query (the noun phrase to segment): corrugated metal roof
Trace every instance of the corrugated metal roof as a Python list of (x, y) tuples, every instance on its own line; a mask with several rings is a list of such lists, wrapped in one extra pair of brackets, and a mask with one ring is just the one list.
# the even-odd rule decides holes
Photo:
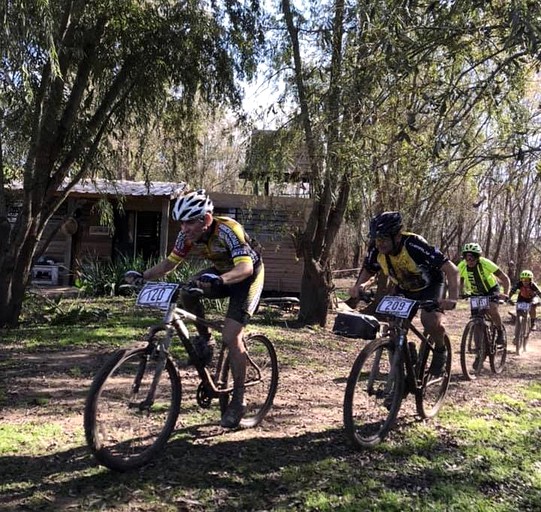
[[(168, 182), (154, 181), (150, 182), (119, 180), (113, 182), (102, 179), (94, 180), (83, 180), (77, 184), (71, 189), (71, 193), (104, 195), (127, 196), (166, 196), (171, 198), (175, 197), (186, 188), (187, 184), (183, 182)], [(19, 181), (10, 183), (7, 187), (12, 190), (22, 190), (23, 186), (22, 182)]]

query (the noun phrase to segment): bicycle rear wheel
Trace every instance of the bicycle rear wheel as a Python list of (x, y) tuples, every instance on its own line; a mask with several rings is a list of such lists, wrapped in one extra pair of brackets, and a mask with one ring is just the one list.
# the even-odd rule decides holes
[[(347, 381), (343, 410), (346, 435), (356, 448), (370, 447), (378, 444), (385, 438), (395, 421), (402, 402), (404, 390), (404, 374), (402, 358), (393, 361), (395, 353), (394, 345), (389, 338), (373, 341), (364, 347), (355, 360)], [(398, 363), (392, 372), (393, 363)]]
[(152, 400), (148, 401), (149, 389), (155, 378), (159, 357), (150, 345), (144, 348), (125, 349), (115, 352), (98, 372), (90, 388), (85, 407), (84, 422), (86, 441), (96, 458), (102, 465), (117, 471), (125, 471), (139, 467), (147, 463), (164, 447), (174, 428), (180, 411), (181, 393), (181, 385), (178, 373), (171, 359), (167, 358)]
[(481, 372), (486, 355), (485, 348), (485, 327), (484, 322), (472, 320), (466, 326), (463, 333), (460, 352), (461, 366), (464, 377), (469, 380), (475, 380)]
[(498, 334), (495, 326), (491, 326), (491, 349), (489, 355), (490, 366), (492, 371), (497, 374), (499, 374), (503, 371), (505, 364), (507, 356), (507, 338), (505, 328), (502, 324), (503, 342), (500, 346), (496, 345), (496, 339)]
[[(278, 363), (275, 350), (271, 342), (266, 336), (259, 334), (250, 334), (244, 340), (247, 356), (247, 361), (245, 385), (245, 397), (247, 408), (239, 426), (246, 428), (255, 427), (261, 422), (272, 406), (278, 385)], [(229, 361), (229, 354), (227, 348), (221, 380), (225, 388), (233, 388), (233, 379)], [(221, 411), (224, 413), (231, 399), (231, 394), (221, 394), (219, 398)]]
[(438, 376), (432, 375), (429, 370), (434, 354), (434, 344), (431, 340), (430, 342), (422, 341), (419, 352), (419, 359), (416, 368), (416, 377), (418, 382), (421, 382), (421, 389), (417, 389), (415, 394), (417, 411), (422, 418), (426, 419), (434, 417), (439, 411), (442, 405), (448, 389), (451, 375), (451, 366), (452, 360), (451, 345), (449, 337), (445, 334), (444, 341), (447, 357), (443, 373)]

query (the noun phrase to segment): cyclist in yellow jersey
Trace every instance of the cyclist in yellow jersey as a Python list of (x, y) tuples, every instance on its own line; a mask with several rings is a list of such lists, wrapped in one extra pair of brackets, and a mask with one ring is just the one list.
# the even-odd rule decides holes
[[(209, 260), (213, 266), (198, 273), (191, 278), (204, 292), (204, 297), (213, 299), (229, 297), (229, 303), (222, 333), (222, 340), (229, 347), (234, 384), (234, 389), (232, 399), (221, 420), (221, 425), (226, 428), (234, 428), (238, 426), (244, 414), (246, 407), (244, 400), (244, 386), (246, 370), (246, 357), (242, 341), (244, 329), (256, 309), (262, 292), (264, 281), (264, 268), (261, 256), (252, 246), (249, 238), (242, 226), (232, 218), (215, 216), (213, 203), (204, 190), (200, 189), (178, 198), (172, 210), (172, 218), (181, 223), (181, 228), (172, 251), (167, 258), (140, 274), (134, 271), (127, 272), (125, 278), (132, 281), (138, 279), (150, 280), (159, 278), (172, 271), (189, 255)], [(212, 341), (208, 329), (203, 326), (197, 326), (199, 332), (194, 344), (203, 361), (209, 362), (212, 357)], [(204, 308), (200, 297), (183, 292), (181, 296), (181, 301), (186, 309), (199, 316), (204, 318)]]
[[(403, 231), (402, 215), (398, 212), (384, 212), (373, 217), (370, 223), (370, 237), (372, 241), (355, 285), (348, 291), (355, 299), (365, 284), (381, 270), (394, 284), (395, 292), (413, 300), (438, 300), (442, 310), (450, 310), (455, 308), (458, 297), (459, 281), (457, 268), (450, 260), (421, 236)], [(433, 375), (440, 375), (443, 371), (447, 356), (444, 343), (445, 329), (443, 323), (443, 315), (441, 311), (428, 312), (423, 310), (421, 314), (421, 321), (426, 331), (434, 339), (436, 347), (430, 370)], [(448, 298), (444, 298), (445, 278), (448, 286)]]
[[(509, 277), (501, 270), (499, 266), (490, 260), (481, 256), (482, 252), (481, 246), (475, 242), (465, 244), (462, 250), (462, 260), (458, 265), (462, 292), (466, 295), (473, 295), (496, 296), (501, 299), (507, 299), (511, 285)], [(489, 313), (499, 333), (497, 343), (501, 342), (503, 338), (502, 327), (502, 321), (500, 316), (497, 302), (491, 302), (490, 305)], [(503, 287), (503, 293), (501, 293), (499, 282)]]

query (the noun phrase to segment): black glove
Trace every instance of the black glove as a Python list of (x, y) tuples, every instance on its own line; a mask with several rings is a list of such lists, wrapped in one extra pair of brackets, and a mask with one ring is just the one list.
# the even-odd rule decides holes
[(199, 283), (202, 288), (207, 289), (209, 288), (214, 291), (215, 290), (223, 285), (223, 278), (219, 275), (212, 273), (202, 273), (197, 279), (197, 283)]
[(137, 271), (132, 270), (128, 270), (124, 275), (124, 281), (129, 284), (134, 285), (142, 285), (144, 281), (143, 276), (143, 274)]
[(360, 299), (353, 297), (349, 297), (348, 299), (344, 301), (346, 305), (353, 309), (356, 309), (360, 301)]

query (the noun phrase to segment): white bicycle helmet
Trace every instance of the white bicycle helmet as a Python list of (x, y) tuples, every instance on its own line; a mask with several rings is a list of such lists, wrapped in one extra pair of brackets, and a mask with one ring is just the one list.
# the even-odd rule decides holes
[(172, 218), (177, 221), (185, 221), (202, 217), (207, 213), (213, 213), (214, 207), (213, 203), (206, 193), (205, 189), (199, 189), (182, 196), (177, 199), (171, 213)]

